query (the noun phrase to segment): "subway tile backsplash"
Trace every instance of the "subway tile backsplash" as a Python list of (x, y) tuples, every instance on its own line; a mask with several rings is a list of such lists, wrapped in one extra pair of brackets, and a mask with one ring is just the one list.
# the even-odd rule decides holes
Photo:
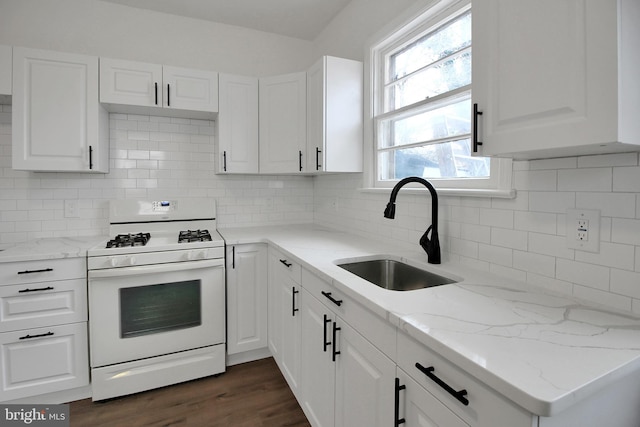
[[(0, 245), (26, 241), (31, 238), (81, 235), (100, 235), (108, 233), (108, 203), (109, 199), (130, 198), (212, 197), (217, 199), (218, 226), (244, 226), (274, 224), (304, 223), (313, 221), (313, 180), (309, 177), (283, 176), (239, 176), (214, 174), (214, 152), (215, 122), (211, 121), (110, 113), (110, 172), (106, 174), (60, 173), (37, 173), (11, 170), (11, 105), (2, 105), (0, 109)], [(80, 218), (65, 218), (64, 213), (65, 200), (77, 200)]]
[[(390, 194), (363, 192), (362, 174), (340, 174), (317, 177), (287, 176), (214, 175), (215, 122), (139, 115), (110, 114), (111, 169), (109, 174), (38, 173), (11, 170), (11, 106), (0, 106), (0, 246), (39, 237), (107, 234), (108, 200), (118, 198), (167, 198), (185, 196), (217, 198), (219, 226), (243, 226), (313, 222), (418, 250), (418, 240), (429, 223), (430, 210), (428, 196), (403, 194), (399, 199), (396, 221), (385, 220), (382, 214)], [(440, 239), (444, 260), (457, 260), (477, 268), (640, 314), (640, 169), (637, 152), (606, 155), (514, 162), (513, 180), (518, 196), (512, 199), (440, 197)], [(601, 213), (600, 253), (589, 253), (566, 248), (566, 208), (600, 209)], [(80, 218), (65, 218), (64, 200), (77, 200)]]

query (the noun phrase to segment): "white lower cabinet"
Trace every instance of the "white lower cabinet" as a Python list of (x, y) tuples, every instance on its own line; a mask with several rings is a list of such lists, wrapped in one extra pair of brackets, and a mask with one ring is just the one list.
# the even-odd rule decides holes
[(267, 347), (267, 294), (268, 290), (267, 275), (267, 247), (263, 244), (228, 245), (226, 254), (227, 266), (226, 270), (227, 278), (226, 284), (227, 288), (227, 355), (236, 354), (259, 349)]
[(269, 272), (269, 309), (268, 322), (269, 348), (291, 390), (297, 395), (300, 385), (301, 336), (299, 307), (300, 285), (300, 265), (292, 261), (276, 250), (269, 249), (269, 260), (268, 264)]
[(88, 386), (89, 378), (87, 322), (88, 318), (87, 303), (86, 260), (82, 258), (65, 258), (0, 264), (0, 403)]
[[(327, 299), (327, 304), (315, 297), (314, 289), (303, 288), (300, 306), (302, 325), (302, 359), (301, 392), (298, 398), (304, 411), (313, 427), (348, 426), (366, 426), (371, 427), (392, 425), (393, 417), (393, 390), (395, 371), (395, 363), (369, 342), (337, 314), (342, 306), (346, 311), (353, 302), (333, 292), (321, 291), (321, 295)], [(332, 305), (336, 305), (339, 309), (334, 312)]]
[(410, 427), (414, 426), (419, 427), (469, 427), (464, 421), (431, 394), (405, 373), (402, 369), (398, 368), (397, 373), (398, 379), (396, 385), (396, 410), (395, 414), (396, 420), (394, 425), (400, 425)]
[(44, 394), (88, 385), (89, 381), (88, 363), (87, 322), (69, 324), (7, 332), (0, 334), (2, 382), (2, 388), (0, 392), (0, 401), (6, 401)]

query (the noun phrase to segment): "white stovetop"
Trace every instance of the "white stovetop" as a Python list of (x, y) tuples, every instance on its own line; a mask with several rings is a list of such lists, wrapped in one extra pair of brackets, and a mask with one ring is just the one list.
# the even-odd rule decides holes
[(464, 278), (460, 283), (409, 292), (397, 292), (379, 288), (334, 265), (336, 260), (348, 260), (357, 257), (385, 254), (426, 262), (426, 256), (422, 252), (404, 253), (384, 244), (315, 226), (303, 226), (239, 228), (218, 229), (228, 244), (268, 242), (287, 252), (309, 269), (399, 328), (494, 389), (534, 414), (548, 416), (556, 414), (633, 371), (640, 369), (640, 318), (582, 302), (522, 283), (466, 268), (462, 265), (446, 264), (427, 267), (435, 271)]

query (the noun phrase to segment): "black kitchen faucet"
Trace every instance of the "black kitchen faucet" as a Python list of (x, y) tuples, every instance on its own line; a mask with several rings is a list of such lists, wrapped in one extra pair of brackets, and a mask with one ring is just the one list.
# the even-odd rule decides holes
[[(438, 215), (438, 200), (435, 188), (425, 179), (418, 177), (409, 177), (401, 180), (395, 185), (391, 193), (389, 202), (384, 212), (385, 218), (394, 219), (395, 215), (395, 201), (400, 188), (409, 183), (415, 182), (424, 185), (430, 192), (432, 200), (432, 223), (420, 239), (419, 243), (427, 254), (429, 263), (436, 264), (441, 264), (441, 255), (437, 229)], [(428, 236), (431, 231), (431, 237)]]

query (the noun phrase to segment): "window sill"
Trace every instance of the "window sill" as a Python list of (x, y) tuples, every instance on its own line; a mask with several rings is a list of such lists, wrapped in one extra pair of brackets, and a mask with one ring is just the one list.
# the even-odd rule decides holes
[[(465, 189), (443, 188), (435, 188), (439, 196), (464, 197), (480, 197), (499, 198), (512, 199), (516, 197), (516, 189), (507, 190), (487, 189)], [(392, 188), (376, 188), (371, 187), (367, 188), (359, 188), (358, 191), (365, 193), (377, 193), (390, 194)], [(400, 191), (407, 194), (422, 194), (429, 191), (425, 188), (402, 188)]]

